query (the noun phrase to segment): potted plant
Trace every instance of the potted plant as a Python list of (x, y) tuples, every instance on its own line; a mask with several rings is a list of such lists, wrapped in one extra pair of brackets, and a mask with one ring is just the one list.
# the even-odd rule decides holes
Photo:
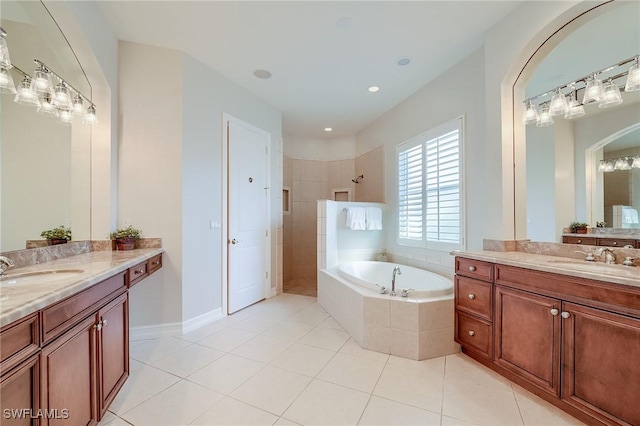
[(110, 239), (115, 240), (116, 250), (131, 250), (134, 248), (136, 240), (140, 237), (141, 231), (135, 228), (134, 229), (131, 225), (125, 228), (118, 229), (110, 234)]
[(46, 230), (41, 232), (40, 236), (46, 239), (49, 245), (54, 245), (67, 243), (71, 238), (71, 229), (61, 225), (52, 229)]
[(570, 227), (574, 233), (582, 234), (586, 234), (588, 225), (587, 223), (579, 222), (575, 221), (577, 222), (571, 222)]

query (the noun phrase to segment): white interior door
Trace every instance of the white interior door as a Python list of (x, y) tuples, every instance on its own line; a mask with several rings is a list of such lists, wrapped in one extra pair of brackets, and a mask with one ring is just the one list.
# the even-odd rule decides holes
[(269, 224), (268, 199), (268, 155), (269, 135), (241, 121), (227, 121), (228, 165), (228, 238), (227, 245), (228, 273), (227, 277), (228, 287), (228, 314), (233, 313), (265, 298), (268, 279), (268, 232)]

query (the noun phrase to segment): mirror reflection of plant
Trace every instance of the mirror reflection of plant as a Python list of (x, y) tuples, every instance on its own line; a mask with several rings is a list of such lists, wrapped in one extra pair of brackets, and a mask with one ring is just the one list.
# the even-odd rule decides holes
[(574, 221), (570, 224), (570, 228), (575, 229), (583, 228), (587, 228), (589, 226), (587, 223)]
[(40, 236), (48, 240), (55, 239), (62, 239), (71, 240), (72, 236), (71, 229), (64, 226), (65, 225), (59, 225), (61, 226), (46, 230), (41, 232)]
[(141, 232), (139, 229), (133, 228), (131, 225), (125, 228), (118, 229), (110, 234), (110, 238), (112, 239), (125, 238), (140, 238)]

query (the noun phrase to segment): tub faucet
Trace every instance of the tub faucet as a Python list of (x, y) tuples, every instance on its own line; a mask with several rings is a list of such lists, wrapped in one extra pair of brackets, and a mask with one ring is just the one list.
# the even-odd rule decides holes
[(609, 264), (615, 264), (616, 262), (616, 255), (612, 249), (605, 247), (597, 250), (596, 254), (604, 257), (604, 263)]
[(400, 275), (402, 274), (401, 270), (399, 266), (395, 266), (392, 273), (392, 285), (390, 294), (391, 296), (395, 296), (396, 294), (395, 287), (396, 275)]
[(4, 256), (0, 256), (0, 275), (4, 275), (5, 271), (9, 268), (14, 266), (14, 263), (8, 258)]

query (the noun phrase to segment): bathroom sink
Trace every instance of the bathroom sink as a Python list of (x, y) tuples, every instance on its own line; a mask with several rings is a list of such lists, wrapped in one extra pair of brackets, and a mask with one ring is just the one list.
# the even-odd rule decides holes
[(73, 277), (83, 272), (81, 269), (57, 269), (55, 270), (46, 270), (7, 275), (0, 277), (0, 285), (4, 287), (31, 284), (39, 284), (47, 282), (56, 281)]

